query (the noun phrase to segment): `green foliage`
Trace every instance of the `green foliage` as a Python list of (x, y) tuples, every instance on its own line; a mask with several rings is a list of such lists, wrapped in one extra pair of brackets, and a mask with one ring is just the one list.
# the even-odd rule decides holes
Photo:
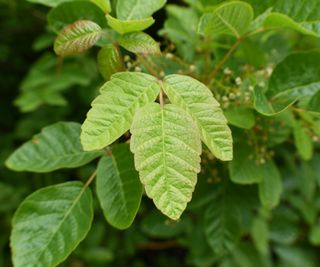
[(139, 181), (138, 173), (135, 171), (134, 166), (133, 156), (130, 155), (130, 151), (128, 145), (124, 144), (113, 147), (112, 151), (108, 151), (109, 156), (101, 157), (97, 170), (97, 180), (96, 182), (97, 194), (106, 218), (110, 224), (120, 229), (124, 229), (129, 227), (133, 221), (134, 218), (140, 205), (142, 193), (142, 187)]
[(59, 34), (54, 44), (54, 50), (56, 54), (62, 56), (66, 56), (80, 53), (88, 49), (94, 45), (98, 40), (101, 36), (102, 32), (100, 26), (93, 22), (84, 20), (79, 20), (72, 24), (65, 27)]
[(131, 150), (135, 155), (135, 165), (140, 174), (141, 182), (144, 184), (147, 195), (152, 198), (156, 206), (167, 216), (175, 220), (179, 219), (187, 204), (189, 202), (196, 183), (196, 176), (200, 169), (200, 160), (201, 146), (200, 137), (196, 127), (189, 115), (179, 108), (169, 104), (162, 107), (158, 104), (153, 103), (146, 106), (138, 111), (134, 119), (131, 129), (132, 135), (131, 146)]
[(93, 218), (92, 199), (90, 189), (86, 188), (79, 182), (71, 182), (43, 188), (37, 191), (32, 194), (22, 202), (13, 219), (13, 230), (11, 236), (11, 242), (13, 249), (13, 262), (15, 266), (55, 266), (66, 258), (84, 238), (90, 229)]
[[(0, 258), (0, 267), (12, 266), (9, 257), (11, 251), (13, 266), (93, 266), (133, 266), (256, 267), (317, 266), (320, 261), (317, 248), (320, 244), (319, 216), (320, 212), (320, 156), (319, 152), (320, 132), (320, 47), (319, 34), (320, 8), (318, 0), (269, 0), (263, 1), (185, 0), (183, 4), (162, 0), (30, 0), (0, 2), (1, 28), (3, 41), (0, 46), (0, 63), (5, 62), (1, 78), (5, 94), (0, 98), (2, 113), (0, 164), (0, 250), (5, 252)], [(12, 99), (23, 115), (19, 114), (10, 104)], [(90, 188), (96, 178), (93, 196)]]
[[(219, 106), (219, 103), (214, 98), (211, 92), (205, 85), (190, 77), (178, 75), (170, 75), (165, 78), (164, 90), (172, 102), (173, 103), (183, 108), (193, 117), (199, 128), (202, 140), (216, 157), (222, 160), (232, 160), (232, 140), (231, 133), (227, 125), (227, 122)], [(186, 90), (187, 87), (190, 90)]]
[(227, 34), (232, 35), (238, 38), (248, 31), (253, 18), (253, 11), (251, 6), (243, 2), (237, 1), (230, 1), (232, 2), (221, 4), (220, 6), (213, 8), (212, 12), (207, 13), (202, 16), (199, 25), (198, 31), (204, 34), (213, 36), (221, 34)]
[(101, 48), (99, 52), (97, 57), (97, 61), (101, 75), (103, 76), (106, 81), (110, 80), (111, 75), (117, 72), (123, 71), (124, 70), (124, 66), (119, 49), (115, 46), (111, 44), (108, 44)]
[(104, 148), (112, 143), (127, 131), (128, 131), (132, 122), (135, 111), (140, 107), (155, 100), (160, 89), (156, 79), (150, 75), (141, 73), (132, 73), (124, 72), (113, 75), (110, 81), (105, 84), (100, 90), (101, 94), (93, 101), (91, 110), (88, 112), (86, 121), (82, 124), (81, 141), (85, 150), (95, 150)]
[(142, 32), (132, 32), (134, 33), (129, 33), (121, 36), (118, 41), (119, 41), (119, 44), (127, 50), (133, 53), (138, 54), (158, 54), (160, 53), (160, 49), (158, 43), (151, 37), (149, 35)]
[(81, 166), (91, 161), (102, 154), (99, 152), (87, 152), (83, 151), (80, 141), (79, 134), (80, 136), (80, 124), (71, 122), (59, 122), (44, 128), (40, 134), (36, 135), (29, 141), (23, 145), (10, 156), (6, 162), (7, 167), (13, 170), (18, 171), (48, 172), (62, 168), (73, 168)]

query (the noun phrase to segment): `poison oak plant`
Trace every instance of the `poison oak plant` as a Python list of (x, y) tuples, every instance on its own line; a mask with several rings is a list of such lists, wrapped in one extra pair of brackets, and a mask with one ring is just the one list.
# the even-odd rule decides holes
[[(125, 229), (131, 226), (139, 210), (143, 194), (151, 198), (156, 208), (168, 218), (169, 226), (160, 231), (160, 237), (170, 237), (170, 227), (178, 227), (177, 234), (187, 233), (190, 264), (197, 266), (272, 266), (271, 251), (275, 251), (281, 266), (303, 266), (290, 264), (290, 253), (296, 253), (283, 246), (269, 247), (270, 241), (288, 245), (299, 238), (293, 231), (287, 235), (269, 225), (275, 217), (281, 225), (281, 220), (295, 220), (281, 212), (287, 205), (301, 211), (310, 226), (309, 239), (312, 244), (320, 245), (318, 218), (319, 205), (313, 203), (319, 199), (315, 184), (319, 182), (319, 155), (317, 151), (320, 133), (320, 55), (319, 51), (320, 21), (320, 4), (319, 0), (303, 1), (284, 0), (274, 1), (185, 1), (186, 6), (167, 5), (165, 0), (119, 0), (65, 1), (29, 0), (52, 8), (48, 14), (48, 27), (56, 36), (53, 48), (59, 59), (47, 53), (34, 65), (22, 84), (21, 93), (15, 103), (25, 112), (35, 110), (41, 105), (65, 105), (64, 91), (73, 86), (85, 87), (98, 79), (93, 74), (95, 65), (89, 55), (77, 55), (94, 46), (98, 47), (97, 64), (100, 72), (105, 81), (91, 105), (83, 124), (62, 121), (48, 126), (19, 148), (7, 159), (6, 164), (11, 170), (44, 173), (60, 169), (81, 167), (99, 158), (96, 169), (86, 182), (70, 181), (43, 188), (29, 195), (16, 211), (12, 224), (11, 242), (13, 263), (15, 267), (56, 266), (63, 262), (87, 235), (92, 225), (94, 212), (91, 184), (96, 179), (96, 195), (105, 217), (109, 224), (118, 229)], [(162, 8), (166, 9), (167, 17), (159, 34), (163, 39), (162, 51), (153, 37), (143, 32), (155, 22), (151, 15)], [(308, 170), (312, 181), (301, 181), (302, 187), (283, 186), (281, 175), (292, 180), (296, 169)], [(296, 44), (293, 37), (309, 38), (305, 44)], [(288, 204), (279, 205), (283, 191)], [(243, 242), (248, 234), (255, 247)], [(305, 207), (304, 196), (313, 207)], [(301, 189), (302, 199), (293, 194)], [(244, 260), (252, 250), (253, 259)], [(162, 223), (160, 217), (150, 224)], [(58, 65), (58, 74), (51, 73)], [(293, 142), (297, 150), (292, 149)]]

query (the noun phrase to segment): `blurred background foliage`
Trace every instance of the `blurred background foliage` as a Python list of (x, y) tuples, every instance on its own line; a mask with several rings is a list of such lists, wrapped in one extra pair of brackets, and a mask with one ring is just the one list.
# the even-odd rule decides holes
[[(108, 225), (97, 204), (94, 224), (88, 236), (62, 266), (76, 267), (123, 266), (142, 267), (146, 266), (249, 267), (317, 267), (320, 263), (320, 193), (320, 157), (318, 136), (314, 134), (315, 146), (313, 160), (303, 161), (296, 153), (290, 123), (291, 115), (286, 113), (269, 119), (255, 113), (256, 126), (251, 130), (232, 129), (237, 138), (256, 142), (263, 160), (271, 150), (275, 155), (275, 160), (281, 172), (284, 190), (280, 206), (271, 211), (260, 206), (256, 185), (241, 186), (228, 182), (228, 171), (225, 164), (215, 161), (208, 153), (204, 152), (202, 168), (192, 202), (179, 222), (172, 222), (155, 210), (151, 201), (144, 197), (139, 213), (133, 225), (127, 231), (119, 231)], [(29, 194), (39, 188), (52, 184), (75, 179), (85, 180), (95, 167), (96, 162), (75, 170), (65, 170), (44, 174), (10, 172), (4, 166), (4, 161), (13, 150), (45, 126), (61, 120), (82, 122), (99, 87), (103, 82), (96, 65), (96, 48), (82, 55), (73, 57), (60, 62), (52, 52), (52, 45), (55, 35), (47, 30), (47, 8), (30, 4), (22, 0), (0, 0), (0, 79), (1, 83), (0, 116), (0, 267), (11, 267), (9, 240), (12, 216), (20, 202)], [(237, 77), (250, 77), (250, 73), (255, 73), (255, 78), (265, 83), (269, 65), (278, 63), (291, 52), (320, 48), (319, 39), (301, 35), (289, 29), (258, 36), (243, 42), (225, 68), (225, 76), (214, 86), (229, 88), (224, 95), (215, 94), (221, 103), (226, 95), (231, 101), (230, 92), (242, 90), (247, 84), (237, 82)], [(187, 24), (199, 20), (195, 9), (181, 10), (171, 6), (166, 10), (161, 10), (154, 15), (157, 23), (146, 31), (163, 43), (163, 47), (168, 53), (175, 52), (189, 65), (182, 64), (179, 60), (170, 60), (170, 56), (163, 59), (153, 59), (166, 73), (182, 71), (186, 73), (195, 60), (197, 50), (203, 48), (192, 32), (185, 29)], [(223, 255), (213, 248), (220, 239), (208, 241), (204, 228), (204, 209), (210, 204), (215, 212), (220, 212), (222, 221), (236, 214), (241, 224), (241, 238), (230, 254)], [(217, 59), (227, 51), (222, 43), (232, 44), (230, 37), (223, 37), (220, 43), (213, 43)], [(196, 68), (200, 73), (206, 66), (204, 61), (198, 60)], [(316, 122), (314, 132), (319, 133), (319, 121)], [(186, 5), (181, 1), (168, 1), (175, 4)], [(180, 42), (181, 35), (191, 42)], [(178, 45), (172, 49), (170, 40)], [(246, 95), (242, 98), (234, 101), (245, 101)], [(307, 115), (303, 122), (308, 121)], [(221, 191), (228, 192), (221, 195)]]

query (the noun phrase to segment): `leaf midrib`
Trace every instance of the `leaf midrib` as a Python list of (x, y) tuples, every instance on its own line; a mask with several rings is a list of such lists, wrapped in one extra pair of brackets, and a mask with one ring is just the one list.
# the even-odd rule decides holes
[(52, 233), (48, 239), (47, 245), (44, 247), (42, 247), (42, 251), (41, 252), (36, 259), (40, 260), (42, 256), (53, 240), (54, 236), (58, 233), (58, 231), (62, 225), (65, 221), (66, 219), (72, 211), (75, 206), (86, 190), (88, 188), (85, 186), (84, 185), (79, 193), (79, 195), (75, 198), (70, 207), (66, 212), (62, 219), (56, 228), (56, 230)]

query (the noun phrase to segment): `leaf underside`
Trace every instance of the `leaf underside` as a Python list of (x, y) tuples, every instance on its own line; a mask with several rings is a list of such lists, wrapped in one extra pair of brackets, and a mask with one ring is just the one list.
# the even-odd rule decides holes
[(222, 160), (231, 160), (233, 151), (232, 146), (232, 138), (230, 129), (227, 125), (227, 121), (223, 114), (219, 103), (214, 98), (210, 90), (205, 85), (190, 77), (181, 75), (173, 75), (165, 76), (164, 85), (164, 89), (170, 100), (174, 104), (181, 107), (191, 115), (195, 121), (200, 131), (202, 141), (206, 144), (212, 153), (218, 158)]
[(150, 102), (154, 101), (159, 93), (160, 87), (157, 79), (150, 75), (142, 73), (125, 72), (121, 72), (113, 75), (110, 80), (100, 89), (100, 94), (92, 103), (92, 107), (89, 111), (86, 119), (82, 126), (81, 142), (85, 150), (92, 150), (101, 149), (111, 144), (129, 129), (135, 112), (139, 108)]
[(152, 103), (139, 110), (135, 116), (131, 129), (132, 136), (131, 141), (131, 150), (134, 154), (136, 168), (139, 172), (141, 181), (144, 184), (147, 195), (152, 198), (157, 208), (163, 213), (172, 219), (177, 220), (185, 209), (187, 204), (190, 200), (197, 180), (197, 174), (200, 170), (200, 163), (201, 143), (197, 128), (192, 119), (187, 113), (178, 107), (168, 104), (162, 108), (156, 103)]

